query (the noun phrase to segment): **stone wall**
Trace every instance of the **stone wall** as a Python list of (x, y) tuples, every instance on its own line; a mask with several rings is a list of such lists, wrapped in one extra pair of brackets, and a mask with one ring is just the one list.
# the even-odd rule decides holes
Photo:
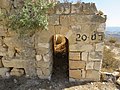
[[(68, 40), (69, 42), (69, 79), (70, 81), (81, 80), (89, 80), (96, 81), (100, 80), (100, 71), (102, 62), (104, 41), (104, 35), (106, 16), (102, 13), (98, 12), (94, 3), (78, 3), (74, 4), (68, 3), (58, 3), (54, 8), (50, 8), (48, 12), (47, 12), (49, 16), (48, 22), (49, 21), (48, 29), (50, 29), (48, 31), (42, 30), (40, 30), (30, 37), (31, 36), (25, 36), (20, 38), (17, 33), (14, 32), (7, 29), (2, 25), (0, 25), (0, 75), (3, 77), (13, 75), (18, 76), (25, 75), (28, 77), (33, 77), (37, 76), (42, 79), (50, 79), (52, 74), (53, 61), (52, 38), (53, 35), (58, 34), (64, 35)], [(1, 9), (2, 11), (3, 7), (8, 9), (8, 5), (2, 5)], [(1, 1), (5, 1), (1, 3), (5, 3), (8, 0), (3, 0)]]

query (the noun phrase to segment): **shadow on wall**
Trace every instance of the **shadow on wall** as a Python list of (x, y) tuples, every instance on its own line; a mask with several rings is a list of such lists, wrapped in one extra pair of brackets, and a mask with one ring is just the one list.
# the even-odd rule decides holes
[(68, 80), (69, 76), (68, 73), (69, 75), (69, 66), (68, 57), (69, 53), (68, 55), (69, 51), (69, 43), (67, 38), (62, 35), (58, 34), (57, 34), (52, 37), (52, 41), (53, 45), (52, 44), (53, 48), (53, 69), (52, 78), (53, 80), (55, 76), (57, 79), (63, 79), (61, 80), (66, 79)]

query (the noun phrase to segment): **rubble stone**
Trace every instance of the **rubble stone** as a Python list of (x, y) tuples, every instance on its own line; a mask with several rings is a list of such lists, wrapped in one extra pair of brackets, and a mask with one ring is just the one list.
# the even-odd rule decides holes
[(6, 77), (6, 73), (11, 70), (9, 69), (11, 68), (9, 68), (3, 67), (5, 68), (0, 68), (0, 76), (5, 77)]
[(22, 69), (17, 68), (13, 68), (10, 73), (10, 75), (15, 76), (21, 76), (25, 74), (24, 70)]
[(95, 68), (94, 67), (94, 62), (87, 62), (86, 65), (86, 70), (91, 69)]
[(36, 60), (38, 61), (42, 60), (42, 56), (40, 55), (36, 55)]

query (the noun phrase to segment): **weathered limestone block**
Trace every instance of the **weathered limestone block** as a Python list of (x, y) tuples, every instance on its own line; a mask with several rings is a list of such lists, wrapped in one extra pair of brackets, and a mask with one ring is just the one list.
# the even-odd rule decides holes
[(73, 26), (76, 25), (80, 25), (82, 22), (83, 16), (82, 15), (74, 14), (72, 15), (71, 13), (70, 18), (69, 24), (72, 26), (73, 24)]
[(2, 47), (1, 45), (0, 48), (0, 56), (6, 56), (7, 54), (7, 49)]
[(71, 35), (69, 27), (61, 26), (60, 34), (63, 35), (68, 39), (69, 38), (68, 35), (69, 33)]
[(103, 42), (105, 37), (105, 36), (104, 32), (97, 32), (97, 39), (98, 41), (96, 42)]
[(80, 57), (80, 52), (69, 52), (69, 60), (80, 60), (81, 58), (80, 59), (81, 55)]
[(44, 62), (49, 62), (53, 59), (51, 50), (50, 52), (47, 53), (43, 55), (43, 58)]
[(72, 78), (77, 79), (81, 79), (81, 70), (69, 70), (69, 77)]
[(15, 76), (21, 76), (25, 74), (24, 70), (22, 69), (17, 68), (13, 68), (10, 73), (10, 75)]
[(71, 16), (69, 15), (60, 15), (60, 24), (63, 26), (69, 27), (70, 25), (71, 20), (70, 22), (70, 20)]
[[(41, 30), (35, 34), (35, 48), (37, 49), (45, 47), (43, 48), (49, 48), (50, 44), (49, 46), (51, 39), (52, 41), (52, 37), (55, 33), (54, 28), (53, 26), (48, 26), (48, 30), (49, 28), (48, 32), (47, 30)], [(52, 28), (53, 28), (53, 29), (52, 30)]]
[(4, 68), (5, 67), (9, 67), (20, 68), (24, 68), (26, 76), (31, 77), (36, 76), (36, 71), (35, 66), (36, 68), (35, 64), (35, 60), (34, 59), (30, 60), (25, 60), (17, 59), (13, 59), (11, 60), (2, 60)]
[(98, 11), (97, 10), (94, 3), (82, 3), (82, 6), (84, 14), (94, 14)]
[(35, 56), (36, 52), (34, 47), (24, 47), (20, 52), (20, 57), (24, 59), (28, 59), (35, 58)]
[(50, 62), (45, 62), (42, 60), (37, 62), (36, 63), (37, 67), (42, 68), (50, 68), (50, 67), (52, 63)]
[(69, 30), (65, 36), (69, 41), (69, 45), (72, 45), (77, 43), (76, 39), (76, 35), (75, 32), (74, 32), (71, 30)]
[[(41, 46), (40, 48), (36, 49), (36, 51), (38, 55), (42, 55), (47, 53), (50, 52), (51, 49), (49, 48), (44, 48), (49, 46), (47, 45), (49, 44), (44, 44), (43, 43), (44, 47)], [(40, 45), (41, 45), (41, 44), (40, 43)]]
[(26, 76), (31, 78), (37, 76), (36, 65), (36, 64), (34, 59), (30, 59), (32, 60), (28, 60), (27, 64), (24, 68)]
[(50, 15), (48, 19), (49, 25), (49, 26), (52, 25), (60, 25), (60, 15)]
[(11, 59), (13, 60), (2, 60), (4, 68), (5, 67), (10, 67), (21, 68), (26, 67), (29, 61), (25, 60), (15, 59)]
[(75, 45), (70, 45), (69, 47), (70, 51), (75, 51), (88, 52), (94, 50), (95, 46), (94, 48), (91, 44), (86, 44), (82, 45), (80, 44), (81, 45), (77, 44), (73, 44)]
[(104, 43), (98, 43), (97, 42), (95, 51), (103, 51), (104, 45)]
[(51, 77), (51, 70), (46, 68), (37, 68), (37, 74), (39, 78), (44, 79), (49, 79), (50, 81)]
[(102, 62), (94, 62), (94, 69), (96, 70), (100, 70), (102, 65)]
[(89, 61), (101, 61), (103, 57), (102, 54), (103, 53), (99, 51), (99, 52), (92, 51), (90, 52), (89, 53)]
[(11, 70), (9, 69), (11, 68), (0, 68), (0, 76), (5, 77), (6, 77), (6, 73)]
[(0, 46), (2, 46), (3, 42), (2, 37), (0, 37)]
[(81, 31), (82, 29), (81, 25), (71, 25), (71, 28), (69, 28), (75, 32), (75, 34), (81, 32), (83, 31)]
[(96, 7), (95, 3), (90, 3), (91, 5), (91, 7), (90, 7), (94, 15), (97, 11), (98, 11)]
[(101, 23), (97, 29), (98, 32), (105, 32), (106, 23), (105, 25), (105, 23)]
[(86, 70), (82, 69), (81, 70), (81, 73), (83, 80), (86, 76)]
[(11, 58), (13, 58), (15, 54), (15, 49), (13, 48), (8, 48), (8, 50), (7, 55)]
[(71, 13), (74, 14), (82, 14), (82, 7), (81, 3), (75, 3), (77, 4), (72, 4), (71, 7)]
[(86, 70), (91, 69), (95, 68), (94, 67), (94, 62), (87, 62), (86, 65)]
[(36, 55), (36, 59), (37, 61), (41, 61), (42, 59), (42, 55)]
[(90, 43), (99, 43), (104, 41), (104, 38), (105, 36), (103, 32), (92, 31), (94, 32), (90, 32)]
[(93, 81), (99, 81), (100, 79), (100, 72), (95, 70), (87, 70), (86, 74), (86, 78)]
[(0, 58), (0, 68), (4, 66), (3, 65), (1, 57)]
[(46, 78), (43, 73), (41, 69), (42, 68), (37, 68), (37, 74), (39, 78), (44, 79)]
[(91, 22), (96, 22), (105, 23), (107, 18), (107, 16), (105, 15), (94, 15), (91, 20)]
[(5, 37), (3, 40), (3, 41), (5, 44), (6, 45), (10, 48), (15, 48), (16, 47), (21, 49), (21, 45), (20, 38), (19, 40), (17, 35), (10, 37)]
[(34, 47), (34, 43), (35, 39), (34, 41), (35, 37), (33, 34), (33, 36), (29, 37), (31, 36), (26, 36), (18, 38), (19, 42), (20, 45), (21, 43), (22, 47)]
[(61, 3), (59, 3), (55, 6), (55, 10), (56, 14), (69, 14), (71, 9), (71, 4), (69, 3), (63, 3), (65, 4)]
[(80, 69), (85, 68), (85, 62), (83, 61), (71, 61), (70, 59), (69, 64), (69, 68), (72, 69)]
[(82, 55), (81, 53), (82, 56), (81, 55), (83, 62), (84, 61), (88, 61), (88, 52), (82, 52)]
[(0, 26), (0, 38), (2, 36), (6, 36), (6, 32), (5, 28), (1, 25)]

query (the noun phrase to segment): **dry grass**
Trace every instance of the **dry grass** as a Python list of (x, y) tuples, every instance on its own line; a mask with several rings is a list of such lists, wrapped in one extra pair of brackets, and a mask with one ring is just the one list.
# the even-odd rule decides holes
[(104, 54), (103, 59), (103, 66), (102, 64), (103, 68), (109, 69), (113, 69), (114, 70), (118, 68), (120, 64), (120, 61), (116, 60), (114, 57), (114, 52), (113, 54), (109, 48), (108, 50), (105, 46), (104, 51), (103, 56)]
[(112, 37), (109, 39), (109, 40), (110, 43), (114, 43), (118, 40), (116, 38)]

